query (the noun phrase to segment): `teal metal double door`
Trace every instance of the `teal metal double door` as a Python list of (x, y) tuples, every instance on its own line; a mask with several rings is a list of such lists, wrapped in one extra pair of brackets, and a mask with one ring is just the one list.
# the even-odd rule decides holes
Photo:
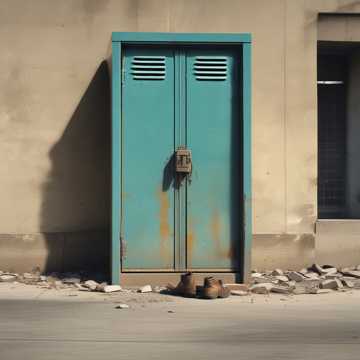
[[(242, 229), (242, 190), (241, 97), (241, 57), (237, 48), (189, 46), (178, 47), (168, 46), (129, 46), (124, 49), (122, 63), (122, 153), (121, 205), (122, 271), (237, 271), (241, 257)], [(191, 173), (177, 172), (177, 149), (188, 149), (191, 153)]]

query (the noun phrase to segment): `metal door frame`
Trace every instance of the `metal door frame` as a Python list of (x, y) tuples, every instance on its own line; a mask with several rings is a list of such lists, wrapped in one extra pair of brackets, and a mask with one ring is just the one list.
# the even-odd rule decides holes
[(242, 206), (243, 212), (243, 235), (242, 282), (249, 276), (251, 267), (252, 222), (251, 205), (251, 34), (199, 33), (154, 33), (132, 32), (112, 32), (112, 56), (111, 60), (112, 66), (112, 135), (111, 166), (112, 170), (111, 199), (111, 280), (112, 284), (120, 284), (121, 258), (122, 246), (121, 242), (122, 226), (122, 202), (121, 198), (122, 190), (122, 110), (122, 64), (121, 60), (123, 47), (129, 44), (135, 45), (144, 44), (150, 45), (155, 44), (183, 45), (188, 44), (194, 45), (198, 44), (231, 45), (241, 46), (242, 67), (240, 71), (242, 83), (238, 85), (242, 88), (242, 109), (241, 114), (243, 125), (242, 131), (243, 153), (243, 180), (242, 184), (243, 202)]

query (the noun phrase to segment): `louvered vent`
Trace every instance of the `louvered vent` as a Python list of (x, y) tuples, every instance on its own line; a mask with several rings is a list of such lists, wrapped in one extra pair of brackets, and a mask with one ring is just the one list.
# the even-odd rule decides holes
[(164, 80), (166, 73), (165, 61), (165, 57), (159, 56), (137, 56), (133, 58), (132, 63), (131, 69), (132, 71), (133, 79), (138, 80)]
[(194, 70), (195, 76), (197, 80), (226, 80), (227, 76), (227, 57), (196, 57), (196, 60), (194, 64)]

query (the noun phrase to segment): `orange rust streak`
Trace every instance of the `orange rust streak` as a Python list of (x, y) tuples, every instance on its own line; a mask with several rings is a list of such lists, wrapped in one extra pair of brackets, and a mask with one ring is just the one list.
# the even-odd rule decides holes
[(192, 258), (194, 242), (196, 238), (195, 235), (192, 222), (189, 218), (187, 233), (186, 239), (187, 243), (187, 255), (186, 253), (187, 259), (187, 265), (189, 268), (192, 264)]
[(218, 210), (214, 210), (212, 216), (210, 225), (211, 227), (211, 232), (215, 247), (216, 253), (218, 255), (222, 254), (221, 253), (221, 246), (220, 237), (221, 225), (220, 216)]
[(160, 205), (159, 217), (160, 223), (159, 221), (160, 233), (160, 247), (161, 257), (166, 257), (168, 253), (167, 249), (169, 241), (168, 241), (170, 234), (170, 228), (168, 220), (169, 209), (170, 207), (168, 196), (166, 192), (164, 192), (160, 189), (158, 192), (158, 196)]
[(221, 241), (221, 233), (222, 229), (221, 218), (219, 213), (218, 210), (214, 210), (212, 215), (210, 224), (212, 237), (213, 239), (215, 252), (217, 257), (222, 258), (231, 258), (232, 254), (232, 249), (227, 249), (225, 252), (222, 248)]

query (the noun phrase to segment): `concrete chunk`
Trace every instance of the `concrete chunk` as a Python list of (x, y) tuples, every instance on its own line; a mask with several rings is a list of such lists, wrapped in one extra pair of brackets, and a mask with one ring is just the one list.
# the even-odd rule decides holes
[(274, 277), (281, 282), (288, 282), (289, 280), (289, 278), (287, 276), (283, 275), (278, 275)]
[(99, 285), (96, 281), (90, 280), (86, 280), (88, 281), (85, 281), (83, 285), (87, 288), (91, 290), (91, 291), (95, 291)]
[(0, 275), (0, 282), (12, 282), (16, 280), (17, 279), (17, 275), (15, 274), (9, 274), (5, 273), (5, 274)]
[(329, 280), (325, 280), (320, 283), (320, 288), (324, 289), (328, 289), (337, 290), (343, 288), (343, 285), (341, 281), (337, 279), (327, 279)]
[(100, 284), (97, 288), (97, 290), (105, 293), (109, 293), (121, 291), (122, 289), (120, 285), (106, 285)]
[(249, 295), (249, 292), (248, 291), (238, 290), (231, 290), (231, 295), (238, 296), (245, 296)]
[(273, 280), (270, 279), (265, 277), (256, 277), (258, 278), (254, 278), (253, 282), (256, 284), (268, 283)]
[(138, 292), (143, 293), (147, 293), (152, 292), (152, 288), (151, 285), (146, 285), (144, 286), (140, 288), (139, 288)]
[(344, 275), (360, 279), (360, 271), (354, 270), (349, 270), (347, 271), (342, 271), (342, 272)]
[(282, 286), (278, 285), (273, 286), (270, 290), (271, 292), (285, 294), (289, 294), (291, 291), (289, 287)]
[(276, 269), (272, 271), (271, 275), (276, 276), (280, 276), (284, 275), (284, 274), (283, 270), (279, 269)]
[(315, 272), (319, 274), (320, 275), (322, 275), (324, 272), (323, 268), (319, 265), (317, 264), (313, 264), (309, 269), (309, 271)]
[(329, 275), (336, 274), (337, 272), (337, 268), (333, 267), (331, 268), (323, 268), (323, 275)]
[(126, 309), (130, 308), (130, 306), (126, 304), (120, 304), (116, 306), (115, 309)]
[(343, 285), (349, 288), (354, 288), (354, 282), (351, 280), (345, 279), (341, 279)]
[(304, 276), (301, 274), (295, 271), (290, 271), (287, 275), (289, 279), (293, 280), (297, 282), (300, 282), (304, 280)]
[(309, 272), (304, 275), (305, 277), (305, 278), (313, 280), (319, 279), (319, 274), (316, 272)]
[(263, 274), (256, 272), (252, 273), (251, 276), (252, 278), (256, 278), (263, 277)]
[(250, 287), (250, 289), (253, 293), (260, 294), (268, 294), (271, 290), (274, 285), (275, 284), (269, 283), (262, 283), (260, 284), (255, 284)]

